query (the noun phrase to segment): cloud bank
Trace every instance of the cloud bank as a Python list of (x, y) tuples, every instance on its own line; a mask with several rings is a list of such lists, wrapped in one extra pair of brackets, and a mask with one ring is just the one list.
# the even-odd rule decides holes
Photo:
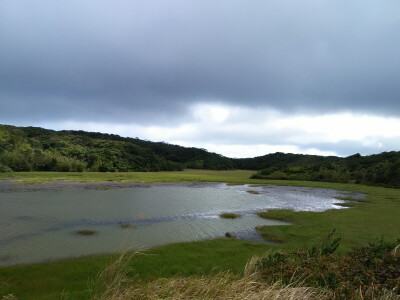
[[(353, 152), (371, 153), (380, 149), (397, 148), (397, 138), (386, 133), (399, 130), (400, 106), (400, 28), (400, 1), (324, 1), (319, 0), (257, 1), (132, 1), (78, 0), (64, 1), (39, 0), (34, 2), (3, 0), (0, 5), (0, 122), (20, 125), (43, 125), (58, 128), (63, 124), (81, 124), (83, 130), (96, 123), (98, 128), (132, 128), (117, 133), (190, 145), (207, 145), (211, 150), (224, 148), (223, 153), (235, 155), (279, 149), (290, 149), (301, 152), (335, 153), (343, 155)], [(363, 132), (365, 126), (372, 127), (372, 133), (362, 139), (355, 133)], [(313, 128), (328, 125), (320, 132), (314, 132)], [(151, 135), (154, 128), (163, 133)], [(235, 109), (243, 115), (235, 116)], [(211, 129), (206, 124), (215, 124)]]

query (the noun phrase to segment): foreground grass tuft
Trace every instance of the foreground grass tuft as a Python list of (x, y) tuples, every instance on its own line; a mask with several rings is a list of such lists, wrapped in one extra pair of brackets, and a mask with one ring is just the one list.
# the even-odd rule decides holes
[(93, 292), (92, 300), (115, 300), (146, 299), (150, 300), (167, 299), (281, 299), (327, 299), (329, 294), (321, 289), (316, 288), (302, 287), (297, 283), (293, 283), (283, 286), (280, 281), (273, 284), (269, 284), (260, 277), (245, 270), (244, 275), (239, 276), (227, 271), (205, 276), (176, 276), (169, 278), (160, 278), (147, 281), (133, 279), (127, 276), (129, 272), (127, 266), (123, 258), (111, 264), (101, 273), (95, 285)]
[(330, 290), (333, 299), (400, 299), (400, 256), (398, 244), (400, 241), (388, 242), (381, 240), (356, 249), (344, 255), (332, 255), (338, 247), (340, 239), (330, 235), (325, 241), (305, 250), (296, 250), (283, 253), (279, 252), (271, 253), (261, 258), (252, 260), (253, 271), (260, 275), (267, 282), (272, 283), (278, 280), (284, 284), (290, 283), (294, 280), (301, 281), (303, 285)]
[(226, 271), (200, 276), (177, 276), (144, 280), (129, 276), (129, 264), (125, 262), (123, 255), (105, 269), (94, 284), (92, 300), (144, 299), (295, 299), (400, 299), (400, 246), (396, 246), (399, 241), (393, 242), (386, 242), (382, 240), (358, 248), (347, 254), (341, 255), (333, 255), (339, 245), (341, 239), (332, 231), (327, 237), (307, 249), (285, 252), (270, 252), (261, 257), (253, 257), (246, 265), (241, 275)]

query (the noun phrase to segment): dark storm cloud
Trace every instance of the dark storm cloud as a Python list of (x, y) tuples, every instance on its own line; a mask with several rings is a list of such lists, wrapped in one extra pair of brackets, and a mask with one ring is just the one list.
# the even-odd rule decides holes
[(352, 110), (367, 112), (400, 115), (400, 1), (294, 1), (102, 1), (19, 1), (3, 0), (0, 4), (0, 117), (1, 121), (79, 119), (126, 122), (161, 122), (184, 115), (188, 106), (194, 103), (215, 101), (255, 107), (269, 107), (288, 112), (310, 111), (317, 112)]

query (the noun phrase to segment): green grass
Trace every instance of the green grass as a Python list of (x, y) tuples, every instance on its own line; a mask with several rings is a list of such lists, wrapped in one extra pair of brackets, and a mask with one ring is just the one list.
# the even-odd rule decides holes
[[(171, 277), (177, 274), (185, 276), (210, 274), (217, 271), (231, 270), (236, 273), (242, 272), (247, 261), (255, 254), (260, 255), (270, 248), (265, 245), (224, 238), (215, 240), (187, 243), (174, 244), (152, 249), (134, 256), (128, 266), (130, 274), (143, 279), (149, 279), (163, 277)], [(90, 295), (88, 282), (96, 279), (98, 275), (117, 256), (113, 255), (106, 255), (66, 260), (50, 263), (4, 267), (0, 268), (0, 283), (4, 282), (8, 284), (2, 289), (0, 287), (0, 296), (11, 293), (22, 299), (44, 299), (60, 299), (63, 294), (69, 299), (89, 299)]]
[(254, 194), (260, 194), (260, 192), (252, 190), (248, 190), (247, 193)]
[(222, 218), (235, 219), (239, 217), (240, 217), (240, 215), (235, 213), (221, 213), (219, 216)]
[[(400, 236), (400, 190), (387, 188), (351, 184), (272, 180), (248, 179), (253, 171), (221, 171), (187, 170), (183, 172), (138, 173), (24, 173), (0, 174), (0, 179), (12, 179), (27, 183), (48, 182), (54, 180), (67, 180), (83, 182), (97, 181), (138, 182), (194, 182), (198, 181), (227, 182), (233, 184), (267, 184), (330, 188), (351, 192), (364, 193), (369, 196), (362, 202), (350, 202), (351, 208), (339, 210), (330, 210), (323, 212), (295, 212), (287, 210), (273, 210), (258, 214), (262, 217), (288, 221), (294, 224), (257, 228), (265, 237), (284, 243), (277, 245), (256, 244), (233, 239), (224, 239), (168, 245), (147, 251), (143, 254), (135, 256), (130, 265), (131, 274), (144, 279), (173, 276), (177, 274), (186, 275), (200, 275), (209, 274), (217, 270), (230, 270), (237, 273), (242, 271), (247, 260), (254, 255), (259, 255), (267, 251), (283, 250), (283, 251), (309, 247), (317, 240), (321, 239), (334, 229), (342, 238), (338, 253), (343, 253), (381, 237), (391, 240)], [(61, 261), (51, 263), (22, 266), (0, 267), (0, 296), (13, 292), (20, 299), (60, 299), (63, 293), (73, 299), (89, 299), (87, 282), (94, 279), (98, 273), (114, 256), (98, 256)]]
[[(115, 173), (95, 172), (24, 172), (0, 173), (0, 180), (14, 180), (18, 183), (30, 184), (43, 183), (48, 183), (52, 181), (92, 182), (127, 182), (148, 183), (171, 182), (227, 182), (232, 185), (243, 184), (249, 181), (249, 177), (255, 172), (253, 171), (240, 170), (236, 171), (221, 171), (199, 170), (193, 170), (189, 170), (170, 172), (119, 172)], [(250, 180), (253, 182), (261, 182), (264, 180)]]

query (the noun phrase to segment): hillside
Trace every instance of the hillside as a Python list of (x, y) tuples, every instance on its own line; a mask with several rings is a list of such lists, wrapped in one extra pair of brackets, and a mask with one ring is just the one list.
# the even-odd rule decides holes
[(170, 171), (181, 170), (185, 168), (219, 170), (241, 169), (258, 170), (253, 178), (268, 179), (281, 179), (364, 183), (400, 187), (400, 152), (385, 152), (380, 154), (365, 156), (357, 154), (344, 158), (332, 156), (325, 156), (277, 153), (252, 158), (238, 159), (228, 158), (218, 154), (209, 152), (204, 149), (184, 147), (161, 142), (154, 142), (133, 138), (127, 138), (112, 134), (80, 131), (56, 131), (35, 127), (18, 127), (7, 125), (0, 125), (0, 172), (11, 171), (99, 171), (103, 172), (130, 171)]
[(0, 171), (82, 171), (165, 171), (180, 170), (184, 168), (213, 169), (232, 169), (233, 165), (230, 159), (214, 153), (210, 153), (203, 149), (181, 147), (160, 142), (156, 143), (132, 138), (125, 138), (115, 135), (78, 131), (56, 131), (33, 127), (18, 127), (6, 125), (0, 125)]
[(316, 181), (351, 183), (359, 183), (371, 185), (378, 185), (394, 187), (400, 187), (400, 152), (396, 152), (392, 151), (374, 155), (364, 156), (357, 154), (344, 158), (327, 157), (316, 162), (297, 160), (293, 161), (290, 154), (284, 155), (282, 161), (288, 163), (276, 164), (272, 164), (256, 173), (252, 178), (265, 179), (297, 180)]

